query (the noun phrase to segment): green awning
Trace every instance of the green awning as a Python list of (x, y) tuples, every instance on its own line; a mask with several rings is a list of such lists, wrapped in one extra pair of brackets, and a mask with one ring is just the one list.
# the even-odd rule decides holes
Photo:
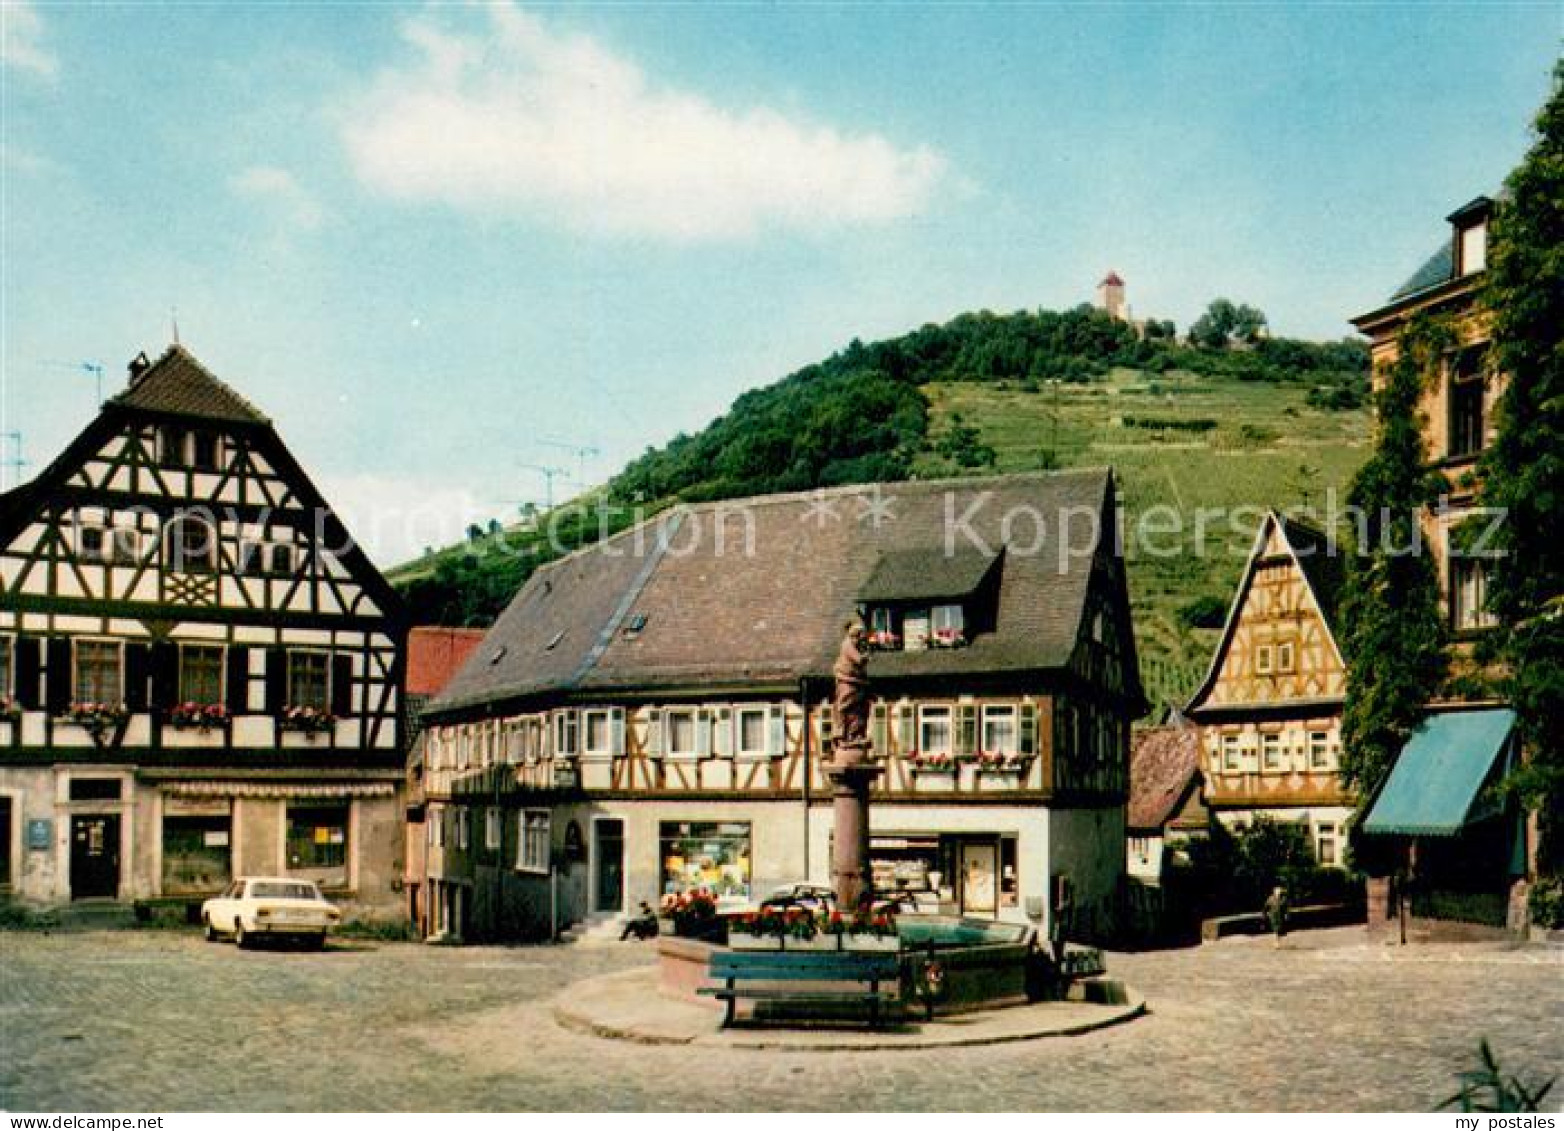
[(1402, 749), (1388, 779), (1362, 826), (1366, 833), (1447, 836), (1459, 832), (1466, 824), (1492, 814), (1489, 807), (1474, 808), (1478, 795), (1500, 757), (1507, 754), (1515, 722), (1515, 712), (1505, 707), (1430, 713)]

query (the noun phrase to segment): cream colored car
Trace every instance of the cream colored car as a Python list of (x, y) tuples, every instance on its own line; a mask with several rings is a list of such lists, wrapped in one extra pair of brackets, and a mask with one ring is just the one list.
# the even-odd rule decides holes
[(283, 877), (248, 877), (235, 880), (223, 894), (208, 900), (202, 906), (202, 920), (208, 942), (227, 934), (241, 947), (247, 947), (260, 937), (287, 938), (309, 943), (318, 949), (324, 946), (328, 931), (341, 920), (341, 912), (323, 897), (313, 881)]

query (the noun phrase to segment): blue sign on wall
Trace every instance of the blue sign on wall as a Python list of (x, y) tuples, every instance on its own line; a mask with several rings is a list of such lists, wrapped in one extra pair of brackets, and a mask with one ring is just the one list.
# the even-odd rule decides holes
[(27, 845), (30, 850), (39, 851), (48, 850), (52, 845), (52, 819), (47, 818), (29, 819), (27, 826)]

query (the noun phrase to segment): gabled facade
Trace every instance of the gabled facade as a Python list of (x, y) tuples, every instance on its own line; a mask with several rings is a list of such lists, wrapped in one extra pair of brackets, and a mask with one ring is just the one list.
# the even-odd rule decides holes
[(0, 806), (9, 853), (1, 880), (15, 896), (41, 904), (83, 900), (197, 902), (236, 875), (290, 873), (317, 880), (333, 896), (369, 912), (399, 908), (402, 768), (401, 713), (405, 631), (400, 603), (299, 467), (266, 417), (176, 344), (154, 363), (138, 357), (127, 386), (37, 479), (0, 499)]
[(1300, 522), (1271, 511), (1262, 522), (1206, 678), (1185, 712), (1200, 725), (1200, 762), (1209, 807), (1228, 828), (1248, 826), (1258, 815), (1299, 822), (1307, 829), (1318, 860), (1324, 864), (1339, 864), (1353, 801), (1340, 778), (1340, 720), (1345, 691), (1345, 664), (1333, 634), (1343, 552), (1324, 535)]
[(1141, 730), (1134, 735), (1130, 773), (1130, 795), (1127, 814), (1127, 869), (1129, 876), (1146, 884), (1160, 885), (1169, 856), (1191, 840), (1207, 836), (1211, 817), (1205, 798), (1204, 779), (1201, 769), (1200, 728), (1185, 719), (1175, 723)]
[(859, 487), (682, 508), (537, 571), (445, 693), (426, 713), (425, 808), (432, 935), (488, 938), (540, 935), (563, 923), (614, 917), (640, 902), (704, 885), (736, 905), (796, 882), (828, 883), (832, 791), (821, 768), (831, 749), (831, 668), (845, 620), (860, 615), (873, 631), (871, 742), (884, 770), (872, 795), (871, 856), (877, 888), (908, 890), (925, 906), (1044, 924), (1062, 916), (1071, 935), (1102, 938), (1113, 930), (1121, 881), (1130, 720), (1143, 712), (1122, 562), (1111, 540), (1114, 488), (1106, 471)]

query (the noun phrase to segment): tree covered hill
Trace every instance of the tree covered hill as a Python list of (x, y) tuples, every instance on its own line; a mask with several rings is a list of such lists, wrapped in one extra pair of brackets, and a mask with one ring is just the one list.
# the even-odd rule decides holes
[[(1143, 333), (1088, 306), (1065, 312), (973, 313), (878, 343), (855, 342), (825, 360), (739, 397), (729, 411), (697, 434), (680, 436), (632, 461), (582, 508), (565, 508), (538, 521), (473, 530), (468, 540), (391, 571), (420, 623), (488, 624), (537, 565), (670, 504), (864, 482), (1072, 466), (1113, 465), (1132, 521), (1154, 506), (1180, 512), (1293, 505), (1344, 485), (1365, 454), (1367, 354), (1361, 342), (1316, 343), (1265, 337), (1260, 312), (1219, 302), (1202, 318), (1199, 343), (1178, 340), (1170, 323), (1147, 323)], [(1141, 554), (1129, 545), (1131, 587), (1144, 676), (1154, 699), (1178, 701), (1198, 680), (1251, 537), (1252, 523), (1220, 525), (1208, 545), (1184, 553)]]

